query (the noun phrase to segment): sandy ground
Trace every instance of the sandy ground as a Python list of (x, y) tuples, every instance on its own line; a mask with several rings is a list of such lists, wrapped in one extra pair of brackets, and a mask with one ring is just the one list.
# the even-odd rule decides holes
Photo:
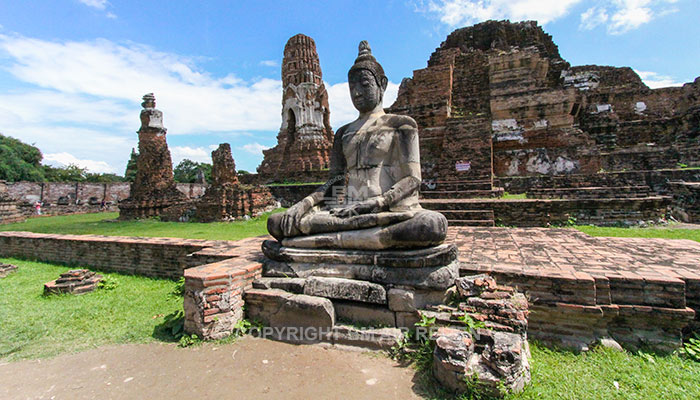
[(413, 389), (414, 369), (401, 367), (383, 355), (346, 351), (316, 346), (298, 346), (256, 338), (246, 337), (233, 344), (218, 346), (207, 344), (194, 348), (180, 349), (171, 344), (124, 345), (104, 347), (76, 354), (64, 355), (52, 359), (24, 361), (0, 364), (0, 399), (215, 399), (420, 399)]

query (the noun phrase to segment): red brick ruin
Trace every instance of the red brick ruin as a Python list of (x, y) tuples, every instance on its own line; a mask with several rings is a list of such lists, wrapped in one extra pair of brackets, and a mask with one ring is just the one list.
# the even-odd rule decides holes
[(212, 170), (212, 184), (201, 199), (197, 202), (195, 215), (195, 219), (200, 222), (224, 221), (246, 216), (253, 216), (274, 207), (275, 203), (269, 190), (263, 186), (243, 185), (239, 183), (229, 143), (222, 143), (212, 154), (213, 165)]
[(521, 176), (579, 174), (595, 174), (602, 171), (641, 170), (676, 168), (680, 165), (700, 166), (700, 143), (697, 138), (700, 119), (700, 81), (677, 87), (652, 90), (647, 87), (632, 69), (593, 65), (573, 67), (560, 56), (557, 45), (535, 22), (490, 21), (454, 31), (430, 57), (427, 68), (415, 71), (413, 77), (403, 81), (396, 101), (391, 107), (391, 111), (412, 115), (421, 127), (421, 157), (424, 178), (439, 181), (471, 180)]
[(285, 47), (282, 68), (283, 94), (282, 103), (282, 124), (277, 137), (278, 143), (275, 147), (264, 151), (264, 159), (257, 170), (263, 181), (317, 181), (326, 177), (324, 172), (329, 166), (329, 158), (333, 140), (333, 132), (330, 125), (330, 113), (327, 93), (323, 82), (319, 59), (313, 39), (300, 33), (289, 39)]
[[(632, 69), (593, 65), (573, 67), (560, 56), (557, 44), (534, 22), (489, 21), (454, 31), (429, 58), (427, 68), (417, 70), (401, 84), (397, 100), (390, 108), (390, 112), (411, 115), (419, 125), (424, 199), (447, 199), (497, 197), (505, 190), (511, 193), (524, 193), (537, 199), (635, 199), (636, 204), (629, 214), (652, 209), (662, 215), (671, 198), (659, 203), (658, 194), (672, 195), (668, 180), (699, 181), (700, 174), (684, 167), (700, 167), (700, 79), (682, 86), (650, 90)], [(604, 203), (571, 205), (572, 208), (606, 208)], [(445, 203), (426, 205), (434, 209), (464, 208)]]
[(142, 110), (140, 114), (141, 126), (138, 132), (139, 138), (139, 156), (137, 162), (137, 172), (135, 180), (131, 186), (130, 197), (119, 203), (120, 219), (132, 219), (156, 217), (169, 221), (180, 221), (192, 202), (183, 193), (177, 190), (173, 175), (173, 169), (171, 157), (166, 140), (167, 129), (163, 126), (163, 113), (155, 108), (155, 96), (150, 93), (143, 96)]
[(25, 217), (20, 210), (17, 200), (13, 199), (7, 192), (7, 186), (5, 181), (0, 181), (0, 224), (4, 224), (24, 221)]

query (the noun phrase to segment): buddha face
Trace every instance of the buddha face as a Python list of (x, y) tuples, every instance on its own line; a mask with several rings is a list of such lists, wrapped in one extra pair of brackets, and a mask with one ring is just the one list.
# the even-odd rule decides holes
[(361, 69), (352, 73), (349, 77), (349, 85), (352, 102), (355, 108), (362, 113), (372, 111), (379, 105), (381, 105), (383, 96), (384, 88), (379, 85), (373, 73), (365, 69)]

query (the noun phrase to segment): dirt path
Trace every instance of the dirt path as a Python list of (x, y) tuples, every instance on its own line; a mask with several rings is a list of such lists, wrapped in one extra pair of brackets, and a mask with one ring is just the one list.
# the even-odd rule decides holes
[(420, 399), (413, 389), (414, 370), (400, 367), (385, 356), (324, 348), (317, 346), (299, 346), (247, 337), (233, 344), (218, 347), (210, 344), (194, 348), (180, 349), (170, 344), (127, 345), (104, 347), (77, 354), (65, 355), (53, 359), (24, 361), (0, 365), (0, 398), (5, 399), (211, 399), (215, 398), (228, 399)]

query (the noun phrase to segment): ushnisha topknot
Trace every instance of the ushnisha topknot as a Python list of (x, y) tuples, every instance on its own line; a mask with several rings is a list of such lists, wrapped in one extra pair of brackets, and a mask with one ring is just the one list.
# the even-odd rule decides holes
[(372, 72), (379, 86), (384, 87), (386, 85), (381, 83), (386, 80), (386, 76), (382, 67), (372, 54), (369, 43), (365, 40), (360, 42), (358, 49), (358, 56), (348, 73), (348, 77), (357, 70), (365, 69)]

